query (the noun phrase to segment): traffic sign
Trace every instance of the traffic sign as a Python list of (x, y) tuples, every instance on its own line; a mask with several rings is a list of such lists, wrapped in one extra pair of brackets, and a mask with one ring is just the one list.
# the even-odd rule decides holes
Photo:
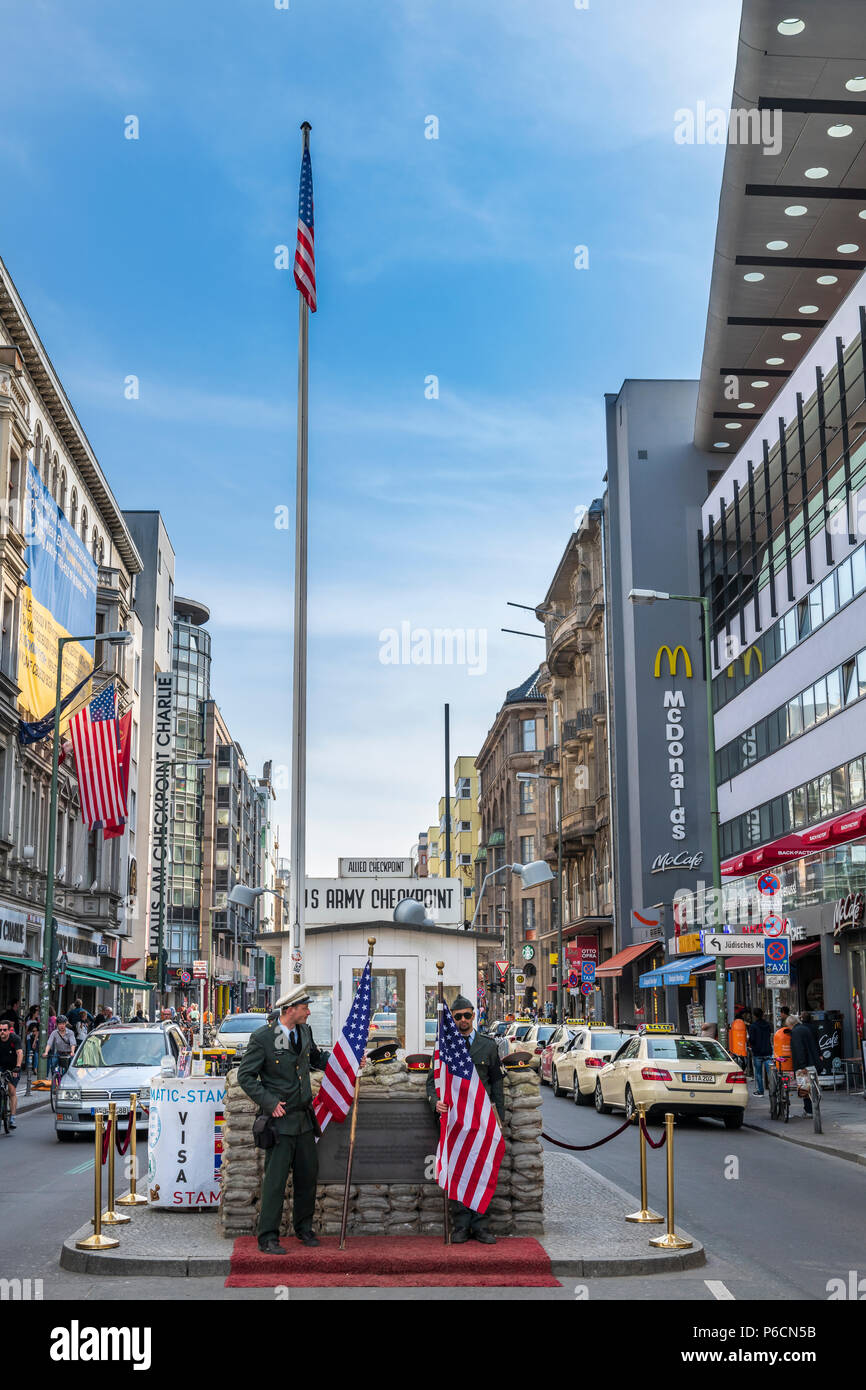
[(510, 967), (510, 962), (507, 960), (496, 960), (495, 964), (500, 975), (503, 979), (507, 974)]
[(593, 984), (595, 979), (596, 967), (596, 962), (593, 960), (583, 960), (581, 963), (581, 971), (582, 981), (586, 983)]
[(193, 978), (207, 978), (207, 963), (204, 961), (193, 961)]
[(787, 924), (786, 919), (777, 914), (771, 914), (763, 920), (763, 931), (765, 936), (774, 937), (779, 937), (783, 935)]
[(715, 933), (711, 934), (705, 933), (703, 943), (704, 953), (719, 955), (748, 954), (762, 954), (764, 950), (765, 938), (759, 934), (750, 936)]
[(291, 953), (291, 958), (293, 962), (300, 963), (302, 959), (302, 952), (298, 949), (293, 949)]
[(758, 880), (758, 888), (759, 892), (765, 895), (772, 896), (779, 892), (781, 885), (778, 876), (772, 873), (764, 873)]
[(180, 979), (183, 984), (187, 984), (191, 982), (192, 977), (190, 973), (183, 969), (180, 973)]
[(534, 958), (535, 948), (530, 944), (524, 944), (522, 948), (522, 954), (525, 961), (530, 961)]
[(787, 987), (790, 979), (790, 937), (777, 937), (764, 940), (764, 972), (765, 982), (768, 987), (782, 988)]
[(581, 993), (584, 995), (588, 995), (594, 992), (594, 985), (587, 981), (582, 981), (580, 987)]
[(576, 990), (580, 984), (580, 978), (577, 972), (573, 969), (569, 971), (567, 983), (569, 989)]
[(515, 973), (514, 978), (514, 985), (519, 988), (525, 986), (526, 978), (524, 974), (520, 973)]

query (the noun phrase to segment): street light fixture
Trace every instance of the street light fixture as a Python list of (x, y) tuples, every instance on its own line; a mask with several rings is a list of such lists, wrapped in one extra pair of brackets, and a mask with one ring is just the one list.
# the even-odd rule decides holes
[[(721, 886), (718, 797), (716, 773), (716, 760), (712, 684), (711, 618), (709, 597), (699, 595), (684, 595), (649, 589), (632, 589), (627, 596), (634, 605), (650, 605), (657, 601), (681, 601), (699, 603), (702, 609), (707, 706), (707, 724), (711, 829), (711, 851), (714, 898), (718, 903)], [(725, 1046), (727, 1042), (727, 1007), (723, 958), (718, 955), (715, 967), (719, 1041)]]
[[(132, 633), (125, 629), (110, 633), (97, 633), (80, 636), (68, 635), (58, 639), (56, 690), (53, 736), (48, 831), (45, 910), (44, 916), (42, 976), (40, 992), (40, 1038), (47, 1039), (50, 1008), (52, 949), (54, 934), (53, 914), (54, 910), (59, 761), (62, 690), (62, 669), (65, 646), (69, 643), (100, 642), (107, 641), (113, 646), (128, 646), (133, 640)], [(47, 1079), (47, 1059), (40, 1048), (37, 1076), (41, 1080)]]
[(558, 785), (559, 791), (559, 799), (557, 819), (557, 926), (558, 930), (557, 943), (557, 981), (556, 1010), (557, 1022), (562, 1023), (565, 1017), (564, 1004), (563, 972), (564, 968), (563, 951), (562, 875), (562, 825), (563, 803), (563, 780), (561, 776), (537, 773), (517, 772), (517, 781), (527, 782), (537, 780), (545, 780)]
[(407, 897), (398, 902), (393, 914), (393, 919), (397, 924), (419, 927), (433, 927), (437, 925), (434, 920), (429, 917), (423, 904), (415, 898)]

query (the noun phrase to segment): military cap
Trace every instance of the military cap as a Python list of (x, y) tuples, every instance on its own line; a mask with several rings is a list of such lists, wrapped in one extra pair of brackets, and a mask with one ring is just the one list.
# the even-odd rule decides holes
[(468, 1009), (475, 1010), (475, 1005), (469, 999), (462, 995), (458, 995), (450, 1006), (452, 1014), (456, 1010), (464, 1010)]
[(501, 1064), (503, 1068), (508, 1070), (526, 1068), (530, 1063), (532, 1059), (532, 1054), (524, 1051), (518, 1051), (507, 1055), (502, 1060)]
[(381, 1045), (368, 1053), (369, 1060), (373, 1062), (390, 1062), (396, 1059), (398, 1044), (395, 1042)]
[(292, 987), (277, 1000), (275, 1007), (280, 1010), (302, 1004), (309, 1004), (310, 998), (305, 985), (301, 984)]
[(425, 1072), (430, 1070), (432, 1063), (432, 1055), (426, 1052), (417, 1054), (408, 1054), (405, 1060), (408, 1072)]

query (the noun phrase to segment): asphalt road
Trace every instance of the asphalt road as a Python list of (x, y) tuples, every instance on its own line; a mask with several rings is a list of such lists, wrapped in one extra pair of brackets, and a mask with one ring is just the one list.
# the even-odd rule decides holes
[[(863, 1227), (866, 1169), (785, 1143), (755, 1131), (728, 1132), (710, 1120), (678, 1127), (676, 1155), (678, 1222), (705, 1243), (707, 1265), (681, 1274), (623, 1279), (564, 1280), (560, 1289), (356, 1289), (349, 1296), (360, 1301), (533, 1301), (690, 1300), (712, 1304), (718, 1300), (826, 1300), (828, 1278), (847, 1278), (849, 1269), (865, 1273)], [(41, 1279), (44, 1300), (275, 1301), (272, 1289), (225, 1290), (223, 1278), (192, 1279), (124, 1278), (73, 1274), (58, 1268), (61, 1240), (88, 1220), (92, 1209), (92, 1143), (56, 1144), (49, 1106), (22, 1115), (15, 1135), (0, 1136), (0, 1217), (3, 1231), (0, 1277)], [(554, 1097), (544, 1088), (544, 1121), (548, 1132), (569, 1142), (588, 1143), (622, 1123)], [(637, 1136), (631, 1129), (608, 1145), (578, 1158), (637, 1196)], [(650, 1202), (659, 1211), (664, 1211), (664, 1155), (650, 1155)], [(347, 1290), (290, 1290), (289, 1301), (346, 1299)], [(579, 1197), (579, 1166), (575, 1162), (575, 1193)]]
[[(722, 1279), (734, 1299), (781, 1298), (826, 1300), (828, 1280), (847, 1277), (851, 1269), (866, 1273), (863, 1211), (866, 1204), (866, 1167), (801, 1147), (748, 1127), (728, 1132), (719, 1121), (696, 1119), (678, 1123), (675, 1129), (675, 1193), (677, 1222), (702, 1242), (716, 1273), (702, 1272), (704, 1279)], [(543, 1087), (545, 1133), (570, 1143), (587, 1144), (618, 1128), (624, 1120), (621, 1111), (600, 1117), (592, 1107), (576, 1107), (570, 1098), (555, 1099), (548, 1087)], [(638, 1132), (629, 1130), (603, 1147), (576, 1157), (629, 1191), (639, 1195)], [(665, 1213), (665, 1158), (663, 1150), (648, 1154), (649, 1204), (656, 1212)], [(811, 1123), (792, 1113), (791, 1126), (802, 1126)], [(661, 1137), (662, 1126), (649, 1126), (652, 1137)]]

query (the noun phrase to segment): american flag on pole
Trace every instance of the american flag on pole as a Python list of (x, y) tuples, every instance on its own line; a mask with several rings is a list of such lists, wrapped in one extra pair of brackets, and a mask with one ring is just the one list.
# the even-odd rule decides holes
[(353, 1103), (355, 1081), (367, 1043), (370, 1023), (372, 962), (369, 958), (361, 975), (347, 1020), (328, 1060), (319, 1092), (313, 1101), (314, 1112), (320, 1127), (323, 1131), (332, 1117), (343, 1123)]
[(302, 158), (299, 195), (298, 227), (294, 271), (294, 278), (297, 287), (312, 312), (316, 312), (316, 284), (315, 267), (313, 193), (311, 163), (309, 148), (305, 147)]
[(115, 702), (115, 688), (113, 682), (70, 720), (69, 729), (75, 760), (84, 823), (89, 828), (105, 828), (124, 824), (126, 816), (126, 802), (121, 780), (119, 731)]
[(481, 1214), (485, 1213), (495, 1190), (499, 1169), (505, 1150), (504, 1139), (492, 1104), (473, 1064), (467, 1043), (458, 1031), (447, 1005), (443, 1005), (440, 1014), (434, 1072), (438, 1061), (437, 1088), (449, 1110), (442, 1120), (436, 1158), (436, 1178), (450, 1198)]

